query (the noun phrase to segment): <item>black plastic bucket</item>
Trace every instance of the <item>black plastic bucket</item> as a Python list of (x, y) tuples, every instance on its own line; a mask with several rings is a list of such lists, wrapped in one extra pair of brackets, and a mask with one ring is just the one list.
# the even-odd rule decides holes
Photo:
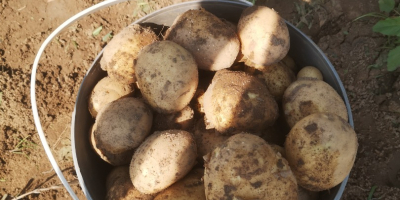
[[(89, 140), (89, 134), (90, 128), (94, 121), (91, 116), (88, 109), (88, 99), (93, 88), (99, 80), (106, 76), (106, 72), (101, 70), (99, 63), (102, 53), (102, 51), (97, 57), (82, 82), (75, 105), (75, 109), (72, 118), (72, 146), (75, 167), (80, 184), (85, 194), (88, 199), (104, 199), (106, 194), (105, 183), (107, 175), (112, 168), (109, 164), (101, 160), (91, 147)], [(292, 25), (288, 23), (290, 35), (291, 48), (289, 54), (295, 61), (300, 66), (312, 65), (318, 67), (321, 71), (325, 81), (333, 87), (342, 97), (347, 107), (349, 119), (349, 123), (353, 126), (353, 120), (351, 111), (345, 90), (335, 69), (321, 50), (304, 34)], [(157, 11), (142, 18), (134, 23), (140, 23), (151, 24), (159, 27), (166, 26), (170, 26), (178, 15), (190, 9), (197, 9), (201, 7), (217, 16), (233, 22), (237, 22), (243, 10), (251, 4), (245, 2), (235, 1), (193, 1), (184, 3), (173, 5)], [(339, 200), (344, 190), (348, 176), (342, 183), (328, 191), (321, 191), (320, 200)]]

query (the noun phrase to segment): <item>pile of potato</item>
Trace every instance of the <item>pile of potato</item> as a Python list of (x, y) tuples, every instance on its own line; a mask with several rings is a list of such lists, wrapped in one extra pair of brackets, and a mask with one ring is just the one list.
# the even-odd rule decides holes
[(90, 134), (91, 145), (102, 159), (115, 167), (107, 179), (107, 199), (206, 199), (210, 200), (229, 199), (234, 200), (277, 199), (292, 200), (318, 198), (318, 191), (328, 190), (343, 181), (353, 166), (358, 145), (355, 131), (349, 126), (346, 107), (341, 97), (331, 86), (324, 82), (321, 72), (313, 66), (304, 67), (299, 73), (295, 63), (287, 54), (290, 47), (289, 33), (285, 22), (274, 10), (267, 7), (253, 6), (244, 10), (237, 25), (217, 17), (203, 9), (187, 11), (176, 18), (172, 26), (160, 38), (150, 29), (137, 24), (129, 26), (116, 35), (105, 48), (100, 65), (109, 74), (95, 86), (89, 100), (89, 109), (95, 121)]

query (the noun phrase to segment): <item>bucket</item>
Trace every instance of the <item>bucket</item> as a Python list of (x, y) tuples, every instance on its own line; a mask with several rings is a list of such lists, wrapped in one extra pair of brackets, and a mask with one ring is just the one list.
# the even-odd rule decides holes
[[(94, 199), (104, 199), (106, 195), (106, 177), (113, 167), (99, 158), (90, 145), (89, 134), (91, 126), (94, 122), (88, 110), (88, 100), (92, 90), (99, 80), (106, 76), (106, 72), (101, 69), (99, 63), (102, 53), (101, 51), (94, 61), (91, 67), (84, 78), (79, 90), (72, 118), (71, 133), (72, 148), (74, 164), (81, 188), (89, 200)], [(290, 33), (290, 42), (291, 46), (289, 54), (295, 61), (297, 65), (302, 66), (312, 65), (318, 68), (322, 73), (325, 81), (334, 88), (343, 99), (348, 110), (349, 124), (354, 127), (352, 115), (346, 92), (338, 75), (331, 63), (315, 43), (290, 23), (286, 22)], [(145, 24), (152, 27), (156, 30), (164, 26), (169, 27), (178, 15), (190, 9), (198, 9), (201, 7), (219, 17), (234, 22), (238, 21), (243, 10), (252, 5), (246, 1), (234, 1), (206, 0), (204, 1), (194, 1), (177, 4), (167, 7), (152, 13), (138, 20), (133, 23)], [(77, 198), (69, 186), (58, 167), (50, 151), (44, 136), (37, 113), (36, 103), (34, 94), (35, 75), (40, 56), (42, 52), (47, 45), (45, 41), (38, 53), (33, 67), (31, 87), (32, 103), (36, 126), (47, 154), (57, 174), (73, 198)], [(342, 183), (328, 191), (321, 192), (319, 199), (324, 200), (339, 200), (341, 197), (348, 179), (348, 175)], [(94, 6), (78, 14), (63, 24), (65, 26), (90, 13), (102, 8), (125, 0), (109, 0)], [(48, 39), (50, 40), (65, 27), (61, 27), (55, 31)]]

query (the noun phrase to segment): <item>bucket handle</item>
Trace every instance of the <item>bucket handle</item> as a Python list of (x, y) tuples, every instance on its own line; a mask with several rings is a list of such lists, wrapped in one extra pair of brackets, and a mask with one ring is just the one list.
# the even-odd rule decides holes
[[(106, 0), (84, 10), (73, 16), (67, 20), (48, 36), (39, 49), (34, 61), (32, 68), (30, 88), (31, 100), (32, 109), (34, 120), (35, 125), (46, 154), (50, 162), (58, 177), (71, 196), (75, 200), (79, 200), (79, 199), (72, 189), (65, 177), (63, 175), (54, 157), (48, 144), (43, 130), (41, 124), (40, 119), (37, 108), (35, 88), (36, 82), (36, 75), (39, 62), (40, 58), (48, 44), (62, 31), (64, 30), (73, 23), (82, 18), (86, 16), (103, 8), (109, 7), (109, 6), (128, 1), (130, 0)], [(235, 0), (233, 1), (244, 2), (250, 5), (252, 4), (245, 0)]]
[(41, 124), (38, 112), (36, 100), (35, 86), (36, 84), (36, 75), (39, 62), (40, 58), (48, 44), (62, 31), (64, 30), (73, 23), (78, 20), (94, 12), (106, 7), (119, 3), (128, 1), (130, 0), (107, 0), (92, 6), (80, 12), (67, 20), (62, 24), (54, 31), (48, 37), (43, 43), (39, 49), (34, 61), (32, 68), (30, 88), (31, 100), (32, 109), (34, 120), (34, 122), (42, 144), (50, 162), (57, 175), (66, 189), (74, 200), (78, 200), (79, 199), (72, 189), (68, 182), (63, 175), (54, 157), (48, 144), (44, 133)]

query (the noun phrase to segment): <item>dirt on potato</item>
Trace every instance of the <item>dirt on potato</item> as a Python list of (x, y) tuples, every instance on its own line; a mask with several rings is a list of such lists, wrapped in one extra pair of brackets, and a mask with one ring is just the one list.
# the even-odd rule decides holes
[[(351, 104), (356, 132), (359, 140), (359, 147), (357, 157), (342, 199), (347, 200), (366, 200), (373, 185), (378, 187), (372, 197), (388, 200), (396, 200), (400, 198), (400, 111), (400, 69), (390, 73), (384, 67), (376, 69), (367, 67), (377, 63), (388, 52), (380, 48), (387, 40), (380, 35), (372, 32), (372, 27), (378, 19), (368, 18), (352, 22), (357, 17), (367, 13), (379, 11), (377, 0), (257, 0), (255, 4), (273, 7), (284, 18), (309, 35), (328, 57), (336, 69), (345, 87)], [(23, 0), (18, 1), (0, 0), (0, 100), (0, 198), (10, 199), (39, 188), (46, 188), (60, 183), (45, 154), (34, 125), (31, 108), (29, 89), (31, 70), (35, 55), (43, 42), (60, 24), (75, 14), (102, 0), (41, 0), (37, 1)], [(69, 181), (77, 181), (71, 154), (70, 123), (76, 97), (83, 78), (96, 56), (106, 44), (102, 38), (112, 31), (116, 33), (121, 29), (147, 13), (181, 1), (182, 0), (145, 1), (151, 6), (142, 6), (139, 10), (135, 0), (116, 5), (79, 20), (58, 36), (47, 48), (40, 61), (40, 65), (37, 75), (36, 89), (37, 101), (42, 123), (47, 139), (61, 169)], [(71, 199), (66, 189), (56, 189), (26, 196), (24, 199)], [(85, 198), (79, 186), (74, 184), (73, 189), (81, 200)], [(92, 32), (101, 25), (102, 29), (99, 35), (93, 37)], [(304, 11), (296, 9), (296, 4), (300, 5), (304, 4)]]

